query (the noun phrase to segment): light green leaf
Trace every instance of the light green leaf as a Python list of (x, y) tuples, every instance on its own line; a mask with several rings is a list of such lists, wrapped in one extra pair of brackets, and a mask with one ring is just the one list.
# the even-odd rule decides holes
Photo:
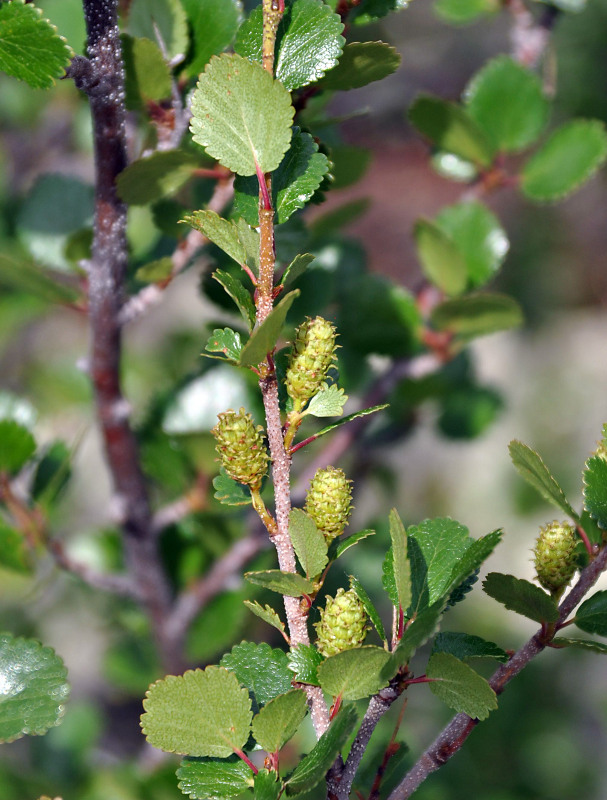
[(293, 680), (297, 682), (311, 685), (320, 686), (317, 671), (318, 666), (323, 662), (323, 657), (314, 646), (308, 645), (300, 644), (288, 653), (289, 669), (295, 673)]
[(423, 219), (417, 219), (413, 231), (418, 255), (424, 274), (437, 287), (450, 295), (457, 295), (464, 291), (467, 281), (467, 268), (466, 263), (459, 249), (449, 234), (436, 224), (429, 220)]
[(497, 0), (435, 0), (434, 9), (438, 17), (449, 23), (456, 25), (467, 25), (486, 15), (494, 14), (500, 10), (501, 6)]
[[(275, 71), (276, 76), (284, 85), (290, 91), (316, 81), (336, 64), (341, 54), (345, 41), (341, 34), (344, 26), (339, 16), (326, 4), (318, 0), (295, 0), (286, 6), (284, 15), (277, 32)], [(239, 30), (235, 51), (248, 59), (262, 63), (262, 8), (258, 6)]]
[(247, 262), (247, 254), (245, 248), (240, 239), (237, 223), (223, 218), (215, 212), (210, 210), (202, 210), (185, 217), (184, 221), (197, 230), (225, 252), (240, 265)]
[(494, 643), (477, 636), (464, 633), (452, 632), (444, 632), (438, 634), (434, 640), (432, 653), (445, 652), (463, 661), (474, 658), (491, 658), (505, 664), (509, 659), (508, 653)]
[(516, 301), (509, 296), (493, 293), (468, 294), (463, 297), (445, 301), (434, 308), (431, 314), (431, 322), (438, 330), (448, 330), (463, 337), (468, 338), (491, 334), (500, 331), (520, 327), (524, 321), (522, 309)]
[(513, 576), (494, 572), (488, 574), (483, 583), (483, 589), (487, 594), (510, 610), (541, 623), (549, 623), (556, 622), (558, 618), (558, 609), (556, 601), (539, 587), (523, 579), (518, 579)]
[[(192, 176), (194, 172), (200, 165), (200, 158), (181, 150), (169, 150), (167, 151), (158, 151), (149, 156), (136, 160), (120, 173), (117, 179), (117, 189), (122, 200), (129, 205), (147, 205), (172, 194), (182, 187)], [(201, 214), (206, 212), (197, 212)]]
[(255, 329), (241, 352), (240, 366), (256, 366), (266, 358), (267, 354), (273, 351), (283, 328), (287, 314), (294, 300), (299, 296), (300, 292), (296, 289), (285, 295), (261, 325)]
[(321, 737), (308, 755), (304, 757), (291, 775), (287, 782), (287, 795), (292, 796), (311, 789), (323, 780), (327, 772), (343, 748), (358, 722), (358, 714), (354, 705), (348, 705), (341, 709), (327, 730)]
[(508, 56), (499, 56), (491, 61), (475, 74), (464, 93), (467, 110), (470, 115), (487, 134), (496, 148), (506, 152), (518, 152), (528, 147), (538, 139), (547, 123), (550, 110), (550, 104), (543, 91), (540, 78), (536, 74)]
[(488, 282), (498, 271), (509, 249), (508, 237), (496, 217), (483, 205), (475, 201), (470, 201), (444, 207), (434, 221), (452, 240), (465, 262), (468, 282), (473, 287), (481, 286)]
[(294, 735), (307, 713), (306, 693), (301, 689), (294, 689), (275, 698), (262, 708), (258, 715), (254, 717), (252, 725), (252, 734), (259, 745), (269, 753), (278, 752)]
[(313, 520), (302, 509), (294, 508), (290, 512), (289, 525), (289, 535), (300, 563), (308, 578), (314, 578), (320, 574), (328, 562), (327, 551), (327, 543), (324, 536), (317, 528)]
[(220, 467), (220, 474), (213, 479), (214, 498), (222, 504), (233, 506), (240, 506), (252, 504), (252, 500), (249, 489), (228, 476), (223, 467)]
[(146, 38), (157, 43), (170, 59), (180, 54), (185, 55), (188, 48), (188, 40), (187, 21), (185, 12), (179, 0), (133, 0), (129, 10), (128, 23), (128, 32), (135, 37)]
[(358, 579), (354, 576), (350, 574), (349, 579), (351, 588), (353, 589), (361, 602), (369, 618), (382, 640), (387, 641), (385, 630), (378, 612), (366, 591)]
[(408, 115), (412, 125), (440, 149), (454, 154), (481, 167), (488, 167), (493, 160), (494, 150), (484, 132), (464, 109), (460, 106), (430, 95), (421, 95), (413, 102)]
[(242, 759), (231, 755), (230, 760), (210, 758), (184, 758), (176, 774), (179, 781), (179, 789), (192, 800), (228, 800), (241, 794), (253, 786), (253, 774), (249, 766)]
[(267, 570), (256, 572), (248, 572), (244, 574), (245, 579), (251, 583), (281, 594), (289, 596), (298, 597), (305, 594), (309, 595), (313, 593), (314, 589), (313, 583), (305, 578), (298, 574), (283, 572), (279, 570)]
[(267, 604), (263, 607), (256, 601), (252, 602), (245, 599), (244, 605), (254, 614), (278, 630), (284, 635), (286, 630), (285, 625), (280, 618), (277, 612), (268, 605)]
[(286, 287), (295, 281), (302, 275), (315, 258), (315, 256), (308, 254), (298, 254), (285, 270), (281, 279), (282, 285)]
[(607, 636), (607, 591), (599, 591), (583, 602), (581, 606), (577, 610), (574, 621), (578, 627), (586, 632), (603, 636)]
[(441, 619), (446, 609), (447, 598), (442, 597), (433, 604), (427, 607), (417, 615), (406, 629), (402, 637), (386, 665), (382, 676), (388, 680), (394, 676), (401, 667), (409, 663), (416, 651), (420, 648), (438, 631)]
[(364, 539), (375, 534), (375, 530), (371, 529), (364, 529), (349, 536), (348, 537), (337, 542), (337, 545), (334, 558), (337, 559), (350, 548), (354, 546)]
[(243, 747), (248, 740), (252, 715), (248, 690), (240, 686), (235, 675), (224, 668), (210, 666), (203, 670), (189, 670), (180, 676), (169, 676), (151, 685), (143, 702), (145, 712), (141, 718), (141, 727), (149, 743), (165, 751), (195, 756), (210, 756), (225, 758)]
[(572, 193), (591, 177), (604, 163), (607, 156), (607, 136), (603, 123), (597, 120), (578, 119), (566, 123), (556, 130), (524, 166), (521, 177), (521, 190), (526, 197), (537, 202), (554, 202)]
[(382, 564), (382, 586), (386, 592), (393, 606), (398, 607), (399, 603), (394, 574), (393, 564), (395, 562), (391, 546), (387, 551)]
[(29, 554), (25, 542), (23, 534), (8, 525), (0, 518), (0, 568), (24, 574), (28, 574), (32, 572)]
[(173, 260), (169, 257), (163, 257), (163, 258), (150, 262), (137, 269), (135, 276), (136, 280), (145, 283), (161, 283), (166, 280), (171, 276), (173, 269)]
[(248, 327), (250, 331), (255, 324), (256, 312), (254, 303), (249, 290), (243, 285), (241, 281), (230, 273), (226, 271), (218, 269), (213, 272), (212, 278), (222, 285), (228, 295), (233, 299)]
[(348, 400), (348, 396), (344, 394), (344, 390), (340, 388), (335, 384), (328, 385), (327, 383), (323, 383), (321, 390), (311, 399), (303, 415), (310, 414), (316, 417), (322, 417), (341, 416), (343, 413), (343, 407)]
[(291, 682), (293, 677), (288, 665), (287, 656), (282, 650), (272, 648), (266, 643), (259, 644), (243, 641), (222, 657), (220, 664), (235, 673), (239, 683), (252, 692), (259, 706), (263, 706), (274, 698), (287, 692), (292, 688)]
[(518, 440), (512, 440), (509, 445), (509, 453), (514, 466), (518, 473), (532, 486), (538, 491), (543, 498), (557, 507), (574, 520), (578, 521), (578, 516), (567, 500), (563, 491), (537, 452)]
[(323, 428), (314, 434), (314, 438), (316, 439), (332, 431), (338, 427), (360, 417), (366, 416), (370, 414), (375, 413), (388, 407), (388, 404), (383, 404), (381, 405), (372, 407), (355, 412)]
[(0, 637), (0, 682), (2, 689), (0, 696), (0, 742), (11, 742), (25, 735), (42, 735), (50, 728), (59, 724), (69, 695), (69, 686), (67, 682), (67, 671), (60, 657), (49, 647), (44, 647), (35, 640), (15, 637), (4, 632)]
[(390, 654), (382, 648), (371, 646), (366, 646), (347, 650), (326, 659), (318, 668), (318, 675), (320, 684), (324, 691), (335, 697), (339, 696), (346, 700), (357, 700), (374, 694), (382, 688), (387, 685), (387, 680), (382, 677), (382, 671), (390, 658)]
[[(273, 171), (278, 167), (291, 142), (291, 125), (294, 112), (288, 91), (262, 67), (237, 55), (224, 54), (213, 56), (199, 80), (192, 101), (192, 117), (190, 128), (195, 142), (205, 147), (208, 153), (229, 169), (240, 175), (255, 175), (258, 168), (264, 173)], [(261, 107), (265, 113), (258, 113)]]
[(584, 493), (584, 506), (587, 511), (601, 529), (607, 529), (607, 462), (602, 458), (598, 456), (593, 456), (586, 461), (585, 469), (583, 473)]
[(220, 53), (227, 49), (234, 39), (240, 23), (242, 11), (240, 0), (182, 0), (192, 31), (194, 56), (184, 70), (188, 77), (195, 77), (202, 71), (212, 56)]
[(474, 719), (482, 720), (488, 717), (490, 711), (497, 709), (497, 699), (495, 693), (486, 680), (468, 666), (449, 653), (434, 653), (429, 660), (426, 671), (427, 677), (433, 679), (429, 686), (431, 691), (451, 708), (458, 712), (462, 712)]
[(347, 43), (337, 65), (325, 75), (321, 85), (323, 89), (336, 90), (349, 90), (365, 86), (375, 81), (381, 80), (397, 70), (402, 59), (395, 48), (381, 41)]
[(237, 218), (236, 225), (239, 239), (245, 249), (247, 265), (256, 276), (259, 272), (260, 246), (260, 236), (259, 231), (252, 227), (242, 218)]
[(562, 648), (567, 647), (589, 651), (605, 655), (607, 654), (607, 644), (593, 640), (575, 639), (560, 637), (556, 637), (552, 640), (551, 645)]
[(20, 471), (21, 469), (34, 454), (36, 449), (36, 443), (30, 431), (13, 420), (4, 419), (0, 421), (0, 473), (4, 471), (10, 474), (14, 474)]
[(406, 612), (412, 602), (411, 569), (407, 554), (407, 535), (404, 526), (396, 509), (394, 508), (390, 511), (389, 518), (389, 527), (392, 546), (394, 579), (398, 599), (400, 607)]
[[(290, 147), (272, 176), (272, 187), (273, 203), (276, 213), (276, 222), (285, 223), (297, 209), (303, 208), (317, 190), (329, 169), (329, 162), (326, 156), (318, 151), (318, 145), (310, 134), (302, 132), (295, 126)], [(255, 226), (259, 225), (258, 210), (258, 202), (259, 184), (255, 176), (246, 178), (238, 176), (235, 182), (235, 206), (237, 213), (241, 214), (249, 224)]]
[(149, 101), (157, 102), (171, 97), (172, 85), (170, 69), (158, 45), (149, 39), (145, 38), (133, 38), (123, 34), (122, 39), (123, 56), (125, 67), (125, 79), (126, 105), (129, 110), (144, 108)]
[(238, 364), (242, 347), (241, 338), (239, 333), (229, 328), (223, 329), (215, 329), (206, 344), (204, 349), (211, 353), (223, 353), (226, 359)]
[(282, 794), (284, 787), (283, 783), (279, 779), (277, 774), (274, 770), (262, 769), (257, 772), (254, 779), (254, 794), (255, 800), (278, 800)]
[(64, 73), (73, 55), (72, 50), (50, 22), (42, 17), (42, 11), (31, 4), (26, 4), (21, 0), (14, 0), (10, 3), (4, 2), (0, 4), (0, 70), (27, 83), (34, 88), (44, 89), (53, 86), (56, 78), (60, 78)]

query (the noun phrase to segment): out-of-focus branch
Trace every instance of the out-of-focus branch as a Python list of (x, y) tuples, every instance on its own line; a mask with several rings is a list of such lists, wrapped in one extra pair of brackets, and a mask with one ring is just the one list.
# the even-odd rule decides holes
[[(407, 800), (427, 777), (446, 763), (461, 747), (479, 721), (464, 714), (458, 713), (419, 759), (414, 766), (390, 795), (388, 800)], [(508, 683), (526, 667), (529, 662), (549, 645), (544, 633), (541, 629), (505, 664), (501, 665), (490, 679), (489, 684), (498, 695), (502, 693)], [(601, 574), (607, 567), (607, 547), (603, 547), (596, 558), (582, 572), (579, 579), (560, 605), (557, 628), (563, 624), (588, 591), (592, 588)]]
[(560, 13), (558, 8), (551, 6), (546, 7), (538, 22), (521, 0), (506, 0), (506, 6), (512, 17), (513, 23), (510, 34), (513, 58), (526, 67), (533, 68), (537, 66), (549, 45), (551, 35), (554, 24)]
[(81, 579), (84, 583), (91, 587), (136, 600), (139, 599), (137, 588), (132, 579), (129, 575), (103, 573), (93, 569), (86, 564), (73, 558), (67, 553), (61, 540), (47, 537), (46, 542), (48, 548), (56, 563), (59, 567)]

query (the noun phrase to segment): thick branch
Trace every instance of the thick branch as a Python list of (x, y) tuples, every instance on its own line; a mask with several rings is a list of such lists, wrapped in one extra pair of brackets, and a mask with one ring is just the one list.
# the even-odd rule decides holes
[[(388, 800), (407, 800), (427, 777), (442, 766), (459, 750), (479, 721), (461, 713), (455, 716), (407, 774), (403, 780), (390, 795)], [(501, 694), (510, 680), (520, 673), (525, 666), (547, 646), (540, 630), (505, 664), (500, 666), (491, 678), (489, 682), (496, 694)], [(585, 568), (576, 584), (559, 606), (559, 624), (564, 623), (587, 592), (593, 587), (601, 573), (607, 568), (607, 547), (603, 547), (596, 559)]]

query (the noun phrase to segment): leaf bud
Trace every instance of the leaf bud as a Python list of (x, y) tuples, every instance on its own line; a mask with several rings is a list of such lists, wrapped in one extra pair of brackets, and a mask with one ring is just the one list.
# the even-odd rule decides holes
[(336, 342), (336, 334), (335, 327), (329, 322), (321, 317), (308, 318), (298, 327), (290, 356), (286, 377), (286, 391), (299, 409), (318, 392), (330, 369), (335, 358)]
[(351, 500), (352, 496), (351, 481), (347, 479), (343, 470), (331, 466), (324, 469), (318, 469), (311, 482), (307, 494), (304, 510), (313, 520), (317, 527), (324, 535), (328, 542), (341, 535), (348, 524), (348, 520), (352, 510)]
[(576, 570), (576, 547), (577, 543), (575, 529), (570, 523), (554, 521), (541, 527), (534, 551), (537, 579), (542, 586), (553, 594), (559, 593), (570, 581)]
[(324, 609), (320, 609), (320, 621), (315, 626), (317, 633), (316, 647), (323, 656), (328, 657), (350, 649), (362, 646), (366, 637), (367, 627), (367, 616), (363, 605), (353, 589), (346, 591), (342, 588), (338, 588), (335, 598), (327, 595)]
[(242, 408), (237, 412), (230, 410), (219, 414), (217, 424), (211, 431), (216, 440), (216, 449), (223, 467), (231, 479), (258, 489), (266, 472), (269, 459), (262, 435), (263, 427), (255, 426), (251, 415)]

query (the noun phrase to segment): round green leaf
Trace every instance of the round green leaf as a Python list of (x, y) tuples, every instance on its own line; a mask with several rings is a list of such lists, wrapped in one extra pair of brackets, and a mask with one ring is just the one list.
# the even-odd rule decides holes
[(482, 720), (489, 716), (490, 711), (497, 708), (497, 698), (487, 681), (472, 669), (449, 653), (440, 652), (432, 655), (428, 663), (426, 675), (433, 680), (429, 685), (430, 690), (451, 708), (458, 712), (462, 712), (473, 718)]
[(242, 10), (240, 0), (181, 0), (191, 25), (194, 42), (194, 56), (185, 69), (186, 74), (191, 77), (198, 75), (204, 68), (211, 56), (222, 52), (231, 44), (236, 34), (241, 17)]
[(387, 684), (387, 680), (381, 677), (382, 671), (390, 659), (390, 654), (382, 648), (371, 646), (365, 646), (344, 651), (328, 658), (318, 667), (318, 677), (323, 690), (335, 697), (340, 696), (345, 700), (357, 700), (374, 694), (381, 688)]
[(67, 682), (67, 671), (60, 657), (50, 648), (30, 639), (15, 638), (9, 634), (0, 634), (0, 742), (10, 742), (26, 734), (40, 735), (59, 723), (64, 711), (64, 705), (69, 695), (69, 686)]
[(188, 35), (186, 14), (179, 0), (133, 0), (129, 10), (128, 25), (128, 32), (135, 37), (145, 38), (158, 43), (165, 52), (171, 57), (186, 53), (188, 46)]
[(500, 3), (495, 0), (436, 0), (434, 7), (436, 14), (445, 21), (455, 25), (465, 25), (473, 22), (483, 16), (495, 13), (501, 9)]
[(207, 148), (208, 153), (233, 172), (243, 176), (256, 174), (257, 166), (264, 174), (277, 168), (291, 141), (291, 125), (294, 112), (288, 91), (258, 64), (234, 54), (223, 54), (212, 58), (199, 80), (192, 102), (192, 118), (190, 127), (195, 141)]
[(188, 758), (184, 759), (176, 773), (182, 793), (194, 800), (208, 800), (218, 798), (222, 800), (240, 795), (253, 786), (253, 774), (249, 766), (239, 758), (233, 756), (231, 760), (219, 759), (200, 759)]
[(400, 65), (401, 57), (393, 47), (381, 41), (373, 42), (353, 42), (346, 45), (340, 58), (339, 64), (327, 73), (322, 83), (323, 88), (334, 90), (349, 90), (365, 86), (372, 82), (380, 80), (395, 72)]
[(294, 735), (307, 712), (306, 693), (301, 689), (294, 689), (275, 698), (262, 708), (253, 720), (252, 731), (254, 738), (263, 749), (270, 753), (278, 752)]
[(597, 120), (583, 120), (579, 119), (568, 122), (556, 130), (544, 144), (526, 163), (521, 176), (521, 190), (525, 196), (538, 202), (550, 202), (555, 201), (571, 193), (592, 176), (604, 162), (607, 155), (607, 137), (603, 124)]
[(603, 590), (596, 593), (582, 603), (577, 612), (574, 620), (576, 625), (581, 629), (589, 633), (607, 636), (607, 591)]
[(5, 471), (12, 474), (18, 472), (33, 455), (36, 448), (35, 440), (30, 432), (13, 420), (5, 419), (0, 421), (0, 472)]
[(29, 553), (25, 544), (25, 540), (23, 534), (19, 531), (8, 526), (4, 521), (0, 520), (0, 568), (26, 574), (31, 572)]
[(463, 257), (452, 238), (439, 226), (428, 220), (421, 219), (416, 222), (414, 229), (414, 236), (416, 243), (418, 256), (424, 273), (431, 282), (449, 295), (457, 295), (464, 291), (467, 279), (467, 267)]
[(466, 90), (465, 97), (468, 113), (485, 131), (497, 149), (509, 152), (516, 152), (524, 149), (537, 140), (546, 125), (550, 110), (550, 104), (543, 92), (539, 77), (508, 56), (501, 56), (491, 61), (473, 77)]
[(439, 227), (449, 235), (464, 258), (469, 283), (474, 287), (481, 286), (493, 277), (503, 262), (509, 247), (507, 236), (496, 217), (484, 206), (477, 202), (463, 202), (443, 208), (435, 220)]
[(252, 715), (250, 698), (247, 690), (240, 686), (235, 675), (224, 668), (211, 666), (203, 670), (189, 670), (181, 676), (168, 676), (150, 686), (143, 704), (145, 711), (141, 718), (141, 727), (149, 743), (165, 751), (195, 756), (211, 756), (226, 758), (247, 743)]
[(149, 39), (133, 38), (125, 34), (121, 38), (125, 71), (125, 81), (126, 103), (128, 109), (142, 109), (148, 101), (159, 101), (171, 96), (172, 85), (170, 69), (158, 45)]

